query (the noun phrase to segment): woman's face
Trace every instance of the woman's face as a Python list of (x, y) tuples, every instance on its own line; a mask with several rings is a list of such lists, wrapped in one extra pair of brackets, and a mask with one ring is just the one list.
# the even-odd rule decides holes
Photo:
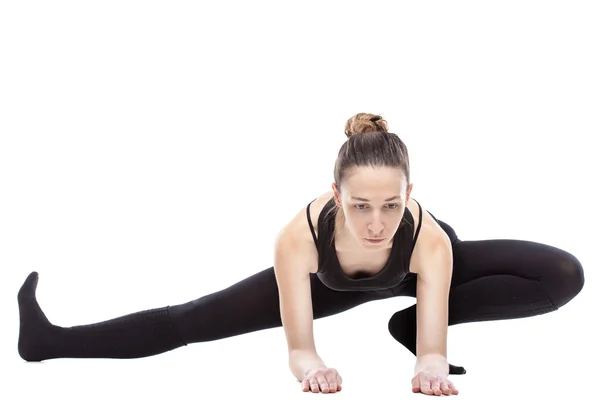
[(399, 169), (384, 167), (362, 167), (354, 169), (347, 174), (340, 188), (333, 185), (335, 200), (337, 205), (342, 208), (345, 221), (344, 226), (361, 246), (370, 250), (379, 250), (387, 247), (392, 241), (397, 229), (401, 222), (412, 188), (412, 184), (408, 185), (404, 174)]

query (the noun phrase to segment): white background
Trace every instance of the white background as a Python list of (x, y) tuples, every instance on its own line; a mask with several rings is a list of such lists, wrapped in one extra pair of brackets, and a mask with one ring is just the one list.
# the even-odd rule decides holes
[[(184, 302), (221, 289), (271, 265), (275, 233), (302, 207), (331, 186), (334, 159), (344, 139), (344, 121), (358, 112), (380, 113), (406, 142), (411, 155), (413, 196), (437, 217), (453, 226), (462, 239), (516, 238), (551, 244), (574, 253), (584, 265), (587, 285), (577, 298), (555, 313), (527, 319), (453, 326), (449, 334), (449, 360), (468, 369), (467, 376), (451, 376), (465, 399), (590, 397), (597, 393), (598, 244), (597, 147), (600, 79), (598, 7), (596, 1), (305, 2), (7, 1), (0, 6), (0, 172), (1, 360), (3, 372), (0, 398), (125, 399), (188, 399), (256, 396), (262, 398), (307, 398), (288, 370), (283, 330), (275, 329), (210, 343), (191, 345), (159, 356), (136, 360), (56, 360), (26, 364), (17, 354), (18, 323), (16, 293), (29, 271), (39, 271), (38, 300), (53, 324), (68, 326), (96, 322), (145, 309)], [(324, 361), (339, 370), (345, 382), (339, 398), (358, 399), (372, 394), (379, 399), (410, 398), (414, 357), (387, 334), (387, 321), (395, 311), (413, 304), (413, 299), (399, 298), (369, 304), (314, 324), (317, 344)]]

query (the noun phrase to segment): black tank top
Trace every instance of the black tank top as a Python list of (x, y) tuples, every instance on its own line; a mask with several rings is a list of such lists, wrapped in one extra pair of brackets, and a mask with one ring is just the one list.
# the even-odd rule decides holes
[(361, 276), (351, 277), (344, 273), (338, 260), (333, 237), (335, 221), (335, 213), (329, 212), (336, 206), (332, 196), (318, 216), (318, 230), (319, 234), (317, 239), (310, 216), (310, 206), (316, 199), (310, 202), (306, 209), (308, 221), (318, 253), (318, 270), (316, 274), (322, 283), (331, 289), (339, 291), (366, 291), (388, 289), (401, 283), (409, 271), (411, 257), (422, 223), (422, 210), (419, 202), (419, 222), (413, 239), (414, 225), (414, 220), (410, 210), (406, 208), (400, 224), (394, 236), (390, 255), (382, 270), (371, 276)]

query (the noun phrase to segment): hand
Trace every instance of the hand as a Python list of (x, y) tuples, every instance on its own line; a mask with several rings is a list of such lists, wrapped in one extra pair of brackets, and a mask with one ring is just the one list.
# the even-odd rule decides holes
[(306, 372), (301, 384), (304, 392), (312, 391), (313, 393), (317, 393), (320, 391), (323, 393), (334, 393), (341, 390), (342, 379), (336, 369), (323, 367), (324, 368), (310, 369)]
[(456, 395), (459, 393), (454, 384), (447, 379), (447, 374), (440, 369), (427, 369), (419, 372), (412, 380), (412, 392), (415, 393), (421, 392), (428, 395), (434, 395), (439, 396), (443, 394), (448, 395)]

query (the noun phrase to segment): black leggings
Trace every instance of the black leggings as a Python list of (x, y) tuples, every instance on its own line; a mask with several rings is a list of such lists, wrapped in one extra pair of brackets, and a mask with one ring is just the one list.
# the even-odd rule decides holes
[[(574, 297), (583, 287), (584, 277), (581, 265), (574, 256), (561, 250), (534, 242), (511, 240), (484, 240), (480, 241), (458, 241), (453, 245), (454, 257), (454, 268), (449, 299), (449, 325), (471, 322), (507, 319), (533, 316), (556, 310)], [(268, 268), (223, 290), (171, 308), (170, 312), (185, 344), (214, 340), (259, 330), (281, 326), (278, 293), (273, 268)], [(314, 319), (322, 318), (348, 310), (366, 302), (398, 296), (416, 297), (416, 275), (410, 274), (400, 286), (387, 290), (360, 292), (340, 292), (331, 290), (322, 284), (315, 274), (311, 274), (311, 285)]]
[[(224, 289), (182, 304), (143, 311), (99, 323), (65, 328), (50, 324), (35, 299), (37, 273), (31, 273), (19, 292), (20, 320), (19, 353), (24, 360), (33, 361), (55, 358), (133, 358), (151, 356), (189, 344), (220, 339), (281, 326), (278, 290), (273, 268), (268, 268)], [(522, 240), (495, 240), (461, 241), (453, 235), (454, 268), (449, 299), (449, 325), (472, 322), (528, 317), (554, 311), (567, 303), (582, 290), (584, 283), (584, 272), (578, 259), (570, 253), (548, 245)], [(315, 275), (310, 276), (314, 318), (318, 319), (340, 313), (370, 301), (399, 296), (416, 296), (416, 276), (411, 273), (401, 285), (391, 289), (365, 292), (338, 292), (325, 287)], [(414, 353), (416, 325), (414, 305), (392, 315), (388, 324), (391, 335)], [(445, 225), (445, 229), (452, 234), (451, 228)]]

